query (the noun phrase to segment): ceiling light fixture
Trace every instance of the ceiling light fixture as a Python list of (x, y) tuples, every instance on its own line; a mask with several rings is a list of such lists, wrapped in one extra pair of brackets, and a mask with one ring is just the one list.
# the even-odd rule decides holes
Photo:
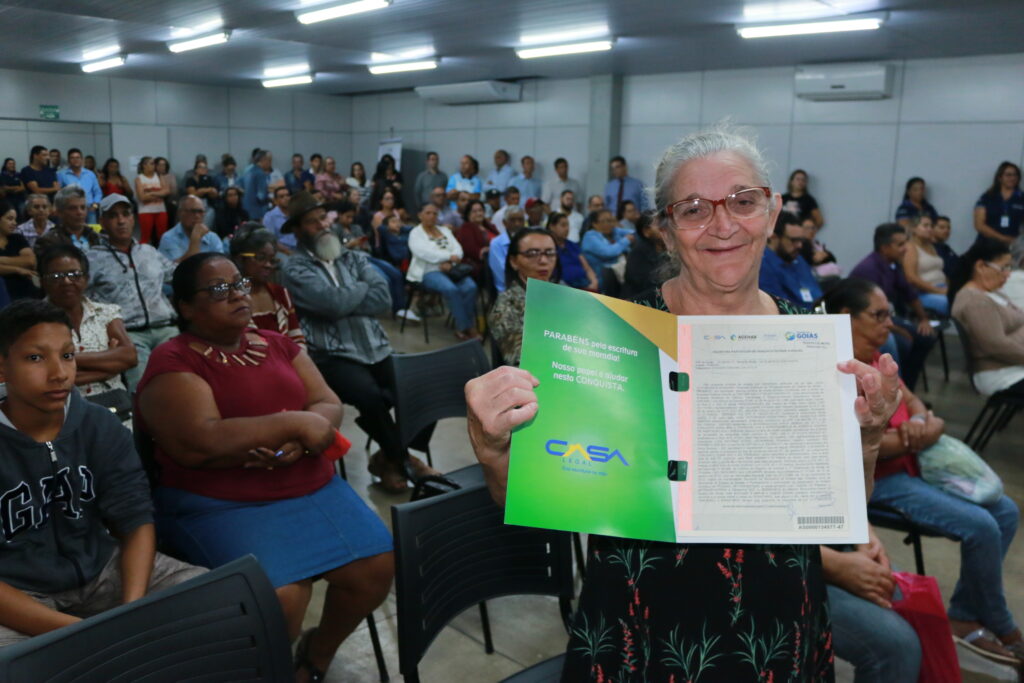
[(517, 50), (517, 55), (523, 59), (540, 58), (544, 57), (575, 54), (611, 50), (615, 40), (607, 40), (557, 45), (552, 45), (543, 47), (522, 49)]
[(738, 34), (745, 39), (830, 33), (879, 29), (885, 20), (884, 16), (848, 18), (809, 22), (736, 27)]
[(172, 42), (167, 44), (169, 50), (175, 53), (177, 53), (225, 43), (230, 39), (230, 32), (226, 31), (222, 31), (213, 34), (178, 42)]
[(314, 78), (313, 74), (302, 74), (304, 75), (293, 76), (282, 78), (263, 80), (262, 85), (267, 88), (297, 85), (309, 84), (313, 82)]
[(369, 11), (386, 8), (391, 4), (391, 0), (360, 0), (333, 6), (322, 9), (300, 12), (296, 12), (296, 17), (299, 22), (305, 24), (310, 24), (339, 18)]
[(91, 50), (83, 51), (82, 56), (82, 60), (85, 62), (89, 62), (101, 59), (105, 57), (119, 53), (121, 49), (120, 45), (116, 43), (99, 48), (96, 48)]
[(277, 78), (300, 74), (307, 74), (311, 71), (308, 63), (303, 62), (280, 66), (267, 68), (264, 69), (263, 74), (264, 78)]
[(125, 55), (117, 55), (117, 56), (93, 62), (80, 64), (82, 71), (86, 73), (90, 73), (120, 66), (124, 64), (126, 59)]
[(438, 65), (438, 60), (427, 60), (423, 61), (409, 62), (388, 64), (372, 65), (368, 67), (369, 72), (374, 75), (378, 75), (404, 72), (435, 69)]
[(540, 34), (521, 34), (519, 43), (521, 46), (536, 45), (564, 44), (569, 42), (582, 41), (589, 39), (604, 38), (610, 34), (609, 26), (603, 24), (564, 31), (552, 32)]
[(425, 47), (413, 48), (391, 53), (371, 52), (371, 62), (376, 63), (382, 63), (406, 61), (418, 61), (433, 57), (436, 53), (434, 46), (423, 46)]
[(223, 19), (217, 17), (191, 27), (171, 27), (171, 38), (174, 39), (187, 37), (204, 34), (208, 32), (213, 31), (223, 26)]

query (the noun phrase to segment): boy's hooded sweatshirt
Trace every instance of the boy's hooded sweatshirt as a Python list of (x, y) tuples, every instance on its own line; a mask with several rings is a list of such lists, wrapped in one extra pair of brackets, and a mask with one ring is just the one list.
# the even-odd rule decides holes
[(154, 520), (149, 486), (133, 443), (132, 435), (109, 410), (88, 402), (73, 390), (62, 429), (54, 442), (40, 443), (14, 429), (4, 414), (0, 415), (0, 580), (20, 590), (49, 594), (82, 586), (99, 574), (111, 556), (118, 542), (107, 529), (122, 535)]

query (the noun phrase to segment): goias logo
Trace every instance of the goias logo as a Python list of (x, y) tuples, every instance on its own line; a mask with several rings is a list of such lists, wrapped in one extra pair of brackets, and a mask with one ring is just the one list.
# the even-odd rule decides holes
[(616, 458), (620, 460), (624, 466), (630, 466), (619, 450), (597, 445), (589, 445), (585, 447), (579, 443), (570, 444), (567, 440), (550, 439), (546, 444), (547, 453), (560, 457), (580, 457), (593, 462), (605, 463)]

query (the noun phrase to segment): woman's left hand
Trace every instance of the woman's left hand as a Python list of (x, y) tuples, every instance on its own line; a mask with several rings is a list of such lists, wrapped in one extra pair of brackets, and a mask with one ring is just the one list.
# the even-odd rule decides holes
[(879, 438), (886, 428), (890, 419), (897, 409), (902, 398), (898, 373), (898, 366), (889, 354), (884, 354), (879, 361), (877, 369), (853, 358), (837, 365), (841, 372), (855, 376), (858, 394), (854, 407), (863, 432), (878, 433)]
[(306, 453), (301, 443), (294, 441), (290, 441), (280, 447), (276, 451), (268, 448), (262, 447), (249, 451), (252, 458), (244, 467), (272, 469), (277, 466), (288, 466), (299, 460)]

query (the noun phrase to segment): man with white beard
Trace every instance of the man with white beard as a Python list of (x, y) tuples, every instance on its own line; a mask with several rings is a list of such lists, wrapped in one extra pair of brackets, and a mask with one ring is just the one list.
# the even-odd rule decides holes
[(392, 419), (388, 359), (392, 352), (388, 338), (376, 317), (391, 314), (391, 299), (387, 280), (364, 253), (346, 248), (331, 229), (326, 209), (309, 192), (301, 191), (292, 196), (287, 209), (288, 218), (280, 229), (284, 235), (294, 231), (297, 247), (284, 265), (284, 281), (298, 312), (306, 338), (309, 354), (328, 384), (344, 403), (355, 406), (361, 415), (355, 421), (381, 448), (369, 458), (369, 470), (386, 490), (395, 493), (406, 490), (409, 479), (413, 481), (426, 474), (438, 474), (419, 459), (409, 455), (400, 443), (397, 427)]

